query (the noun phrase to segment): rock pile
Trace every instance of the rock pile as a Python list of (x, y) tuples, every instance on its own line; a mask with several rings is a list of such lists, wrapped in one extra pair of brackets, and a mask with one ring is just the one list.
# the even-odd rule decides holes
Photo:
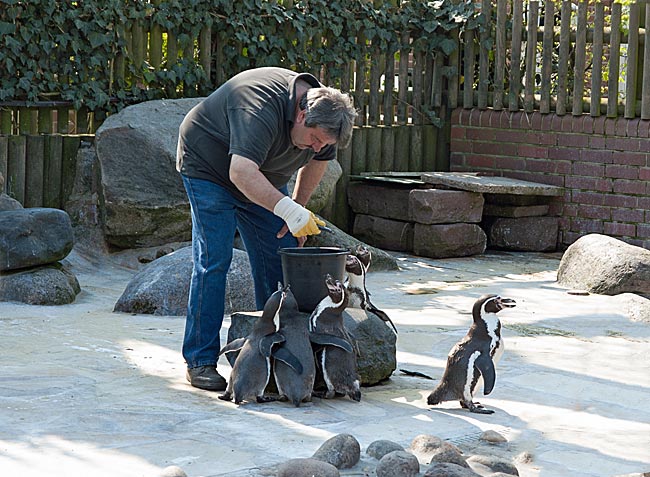
[[(12, 199), (3, 193), (0, 197), (0, 301), (13, 301), (38, 305), (59, 305), (73, 302), (80, 289), (77, 279), (61, 262), (73, 248), (73, 233), (71, 221), (67, 213), (61, 210), (46, 208), (23, 208), (20, 203)], [(4, 179), (0, 174), (0, 190), (3, 190)]]

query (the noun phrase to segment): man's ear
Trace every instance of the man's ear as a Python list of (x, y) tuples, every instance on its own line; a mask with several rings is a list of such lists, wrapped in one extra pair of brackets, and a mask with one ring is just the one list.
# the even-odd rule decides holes
[(299, 109), (297, 115), (296, 113), (296, 118), (295, 123), (298, 124), (302, 125), (304, 123), (306, 114), (305, 110), (301, 109)]

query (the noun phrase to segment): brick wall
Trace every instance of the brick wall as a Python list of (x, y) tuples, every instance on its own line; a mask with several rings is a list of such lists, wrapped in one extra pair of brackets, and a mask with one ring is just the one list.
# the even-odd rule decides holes
[(554, 200), (550, 212), (560, 217), (559, 246), (565, 248), (583, 235), (590, 233), (605, 234), (650, 250), (650, 121), (632, 119), (546, 114), (470, 109), (456, 109), (451, 117), (450, 171), (487, 172), (508, 177), (565, 187), (565, 196)]

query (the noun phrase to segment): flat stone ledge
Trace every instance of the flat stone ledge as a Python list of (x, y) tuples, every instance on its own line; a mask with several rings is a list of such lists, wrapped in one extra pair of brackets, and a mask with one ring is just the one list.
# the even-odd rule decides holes
[(421, 174), (421, 180), (426, 183), (436, 185), (441, 185), (462, 190), (474, 192), (498, 194), (529, 195), (552, 196), (562, 196), (565, 190), (561, 187), (503, 177), (485, 176), (474, 173), (446, 172), (426, 172)]

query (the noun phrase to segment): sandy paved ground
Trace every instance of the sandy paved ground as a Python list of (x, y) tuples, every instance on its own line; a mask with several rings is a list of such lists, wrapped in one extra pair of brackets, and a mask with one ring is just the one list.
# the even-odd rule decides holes
[[(622, 313), (614, 297), (569, 295), (554, 283), (560, 254), (490, 254), (463, 259), (431, 260), (408, 256), (399, 259), (403, 271), (370, 273), (368, 282), (375, 304), (388, 312), (398, 327), (398, 369), (422, 372), (434, 380), (409, 376), (397, 371), (386, 384), (364, 389), (361, 404), (346, 399), (318, 400), (299, 408), (282, 403), (236, 405), (218, 400), (215, 394), (191, 388), (186, 382), (180, 348), (184, 319), (112, 313), (112, 307), (135, 271), (103, 259), (89, 259), (74, 252), (68, 259), (83, 288), (74, 305), (43, 308), (0, 302), (0, 476), (156, 476), (165, 466), (178, 465), (190, 476), (257, 475), (256, 470), (295, 457), (309, 457), (326, 439), (341, 432), (355, 435), (364, 450), (375, 439), (391, 439), (406, 447), (417, 434), (434, 434), (473, 452), (483, 430), (494, 429), (510, 440), (497, 452), (516, 459), (521, 476), (565, 477), (610, 476), (650, 470), (650, 323), (634, 322)], [(518, 307), (500, 313), (507, 348), (497, 371), (497, 383), (492, 394), (479, 400), (497, 412), (491, 416), (471, 414), (452, 402), (431, 408), (425, 399), (443, 372), (447, 351), (467, 332), (473, 300), (488, 291), (516, 299)], [(374, 475), (372, 458), (365, 458), (345, 475)], [(225, 358), (218, 365), (224, 374), (230, 373)]]

